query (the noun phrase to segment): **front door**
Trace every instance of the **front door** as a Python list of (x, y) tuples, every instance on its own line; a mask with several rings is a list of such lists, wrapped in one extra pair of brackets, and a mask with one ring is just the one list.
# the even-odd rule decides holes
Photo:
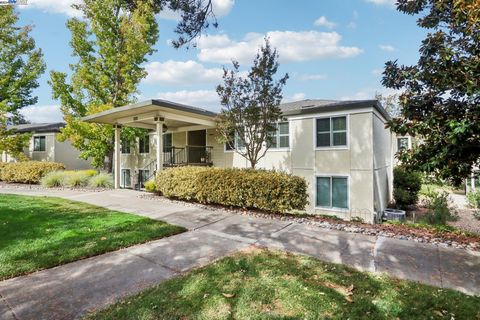
[(194, 131), (188, 131), (187, 152), (187, 158), (188, 163), (197, 164), (205, 162), (206, 152), (206, 130), (198, 130)]

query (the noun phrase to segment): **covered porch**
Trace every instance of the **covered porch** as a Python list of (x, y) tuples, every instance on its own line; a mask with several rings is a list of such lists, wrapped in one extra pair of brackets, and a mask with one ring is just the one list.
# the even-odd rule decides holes
[[(131, 127), (147, 129), (154, 132), (155, 156), (152, 161), (145, 165), (143, 172), (148, 172), (149, 177), (143, 175), (142, 179), (147, 180), (164, 167), (170, 167), (186, 165), (212, 165), (211, 146), (207, 145), (206, 129), (215, 128), (215, 113), (203, 109), (180, 104), (164, 100), (150, 100), (109, 110), (83, 118), (84, 121), (92, 123), (109, 124), (113, 126), (115, 131), (114, 146), (114, 161), (113, 165), (114, 171), (115, 188), (120, 188), (121, 174), (121, 127)], [(171, 139), (172, 133), (186, 132), (186, 144), (177, 147)]]

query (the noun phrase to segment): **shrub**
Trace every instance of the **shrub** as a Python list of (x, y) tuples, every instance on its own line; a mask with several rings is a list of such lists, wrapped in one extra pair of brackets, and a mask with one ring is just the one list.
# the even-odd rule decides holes
[(149, 192), (155, 192), (156, 190), (156, 185), (154, 180), (150, 180), (146, 182), (145, 181), (144, 186), (146, 191)]
[(60, 187), (64, 185), (65, 176), (65, 172), (63, 171), (54, 171), (47, 174), (43, 177), (42, 178), (40, 182), (42, 186), (49, 188), (58, 187)]
[(88, 172), (82, 171), (75, 171), (71, 172), (65, 172), (64, 175), (64, 185), (66, 186), (75, 188), (76, 187), (84, 187), (88, 185), (91, 178), (92, 177), (88, 175)]
[(448, 193), (445, 192), (441, 193), (435, 192), (431, 192), (425, 201), (428, 212), (423, 218), (424, 222), (435, 225), (446, 225), (448, 221), (452, 221), (456, 219), (455, 211), (451, 210), (448, 204)]
[(112, 188), (114, 184), (113, 179), (111, 175), (106, 173), (99, 173), (99, 174), (95, 176), (90, 178), (89, 182), (89, 186), (95, 188)]
[(156, 180), (157, 190), (165, 196), (186, 200), (193, 200), (198, 202), (246, 208), (252, 208), (275, 212), (283, 212), (293, 210), (303, 210), (308, 202), (308, 197), (306, 192), (307, 186), (306, 182), (303, 178), (284, 173), (264, 170), (240, 169), (230, 169), (199, 167), (183, 167), (163, 170), (158, 173)]
[(52, 162), (28, 161), (23, 162), (19, 162), (9, 163), (3, 164), (0, 170), (0, 180), (2, 181), (14, 183), (23, 183), (36, 184), (40, 182), (40, 179), (48, 173), (54, 171), (64, 170), (65, 168), (63, 164)]
[(476, 209), (480, 208), (480, 189), (479, 191), (471, 192), (468, 193), (466, 197), (469, 204), (472, 208), (476, 208)]
[(417, 172), (407, 170), (402, 167), (396, 167), (394, 170), (394, 179), (393, 183), (394, 187), (393, 194), (397, 208), (404, 209), (410, 205), (415, 205), (418, 200), (418, 195), (421, 188), (422, 182), (421, 175)]

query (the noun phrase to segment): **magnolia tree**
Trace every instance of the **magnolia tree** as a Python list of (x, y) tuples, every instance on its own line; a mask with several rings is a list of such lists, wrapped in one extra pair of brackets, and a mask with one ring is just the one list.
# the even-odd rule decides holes
[(45, 66), (41, 50), (36, 48), (35, 41), (30, 35), (32, 28), (31, 26), (17, 26), (18, 16), (15, 12), (12, 6), (0, 6), (0, 154), (4, 151), (14, 157), (21, 158), (25, 157), (22, 152), (29, 140), (29, 136), (17, 134), (7, 129), (7, 124), (16, 124), (24, 121), (20, 112), (22, 108), (36, 103), (38, 99), (32, 94), (33, 90), (39, 86), (38, 81), (39, 76), (44, 72)]
[(400, 155), (401, 162), (412, 169), (436, 174), (440, 178), (447, 179), (459, 185), (479, 164), (480, 151), (480, 2), (472, 0), (397, 0), (397, 9), (405, 14), (420, 15), (417, 25), (430, 31), (420, 46), (420, 56), (417, 64), (409, 66), (400, 65), (395, 61), (387, 62), (382, 83), (389, 88), (402, 91), (399, 100), (401, 116), (392, 120), (389, 124), (393, 131), (402, 135), (407, 134), (421, 139), (422, 143), (411, 150), (404, 151)]
[(271, 47), (267, 37), (265, 43), (258, 52), (254, 60), (253, 66), (246, 77), (242, 77), (239, 70), (240, 66), (238, 62), (233, 61), (233, 70), (224, 69), (223, 84), (217, 87), (217, 92), (220, 97), (222, 109), (218, 117), (217, 128), (220, 143), (226, 143), (228, 147), (248, 160), (251, 167), (255, 168), (260, 159), (264, 157), (273, 139), (272, 135), (277, 131), (277, 122), (282, 121), (282, 114), (279, 105), (283, 97), (282, 90), (288, 78), (288, 73), (278, 80), (274, 79), (279, 66), (277, 50)]

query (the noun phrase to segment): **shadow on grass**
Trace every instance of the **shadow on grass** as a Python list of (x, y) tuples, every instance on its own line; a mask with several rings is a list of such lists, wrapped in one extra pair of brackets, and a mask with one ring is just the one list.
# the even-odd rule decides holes
[(304, 256), (282, 253), (275, 251), (255, 250), (234, 255), (180, 277), (169, 280), (154, 288), (127, 299), (99, 313), (90, 315), (88, 319), (348, 319), (441, 319), (445, 318), (466, 319), (474, 319), (480, 316), (480, 298), (468, 296), (455, 291), (439, 289), (411, 282), (392, 279), (359, 272), (345, 266), (327, 263)]

